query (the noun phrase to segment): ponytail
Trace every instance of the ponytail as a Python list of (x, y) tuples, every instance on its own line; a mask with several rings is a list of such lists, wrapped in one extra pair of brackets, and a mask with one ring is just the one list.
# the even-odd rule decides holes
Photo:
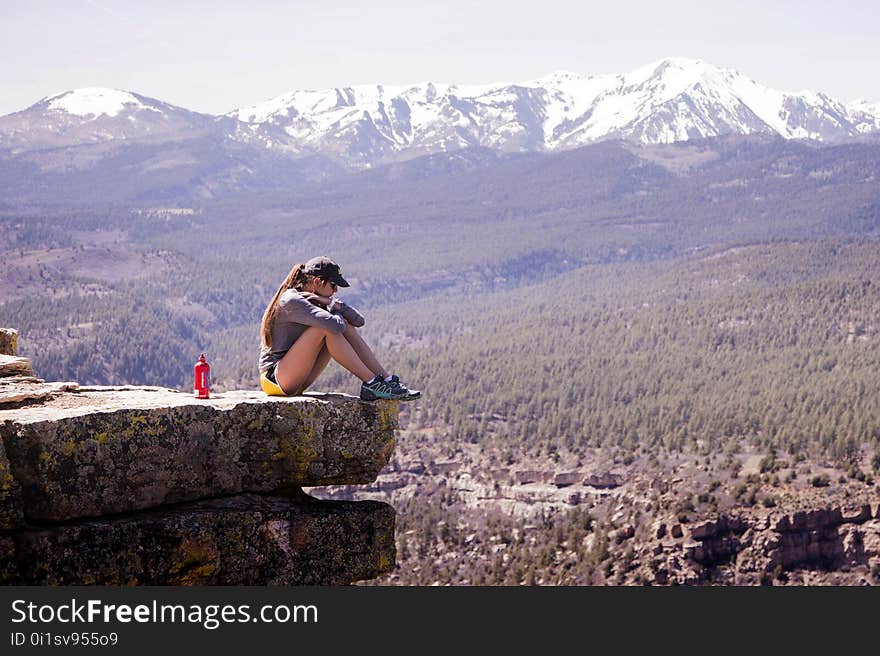
[(301, 263), (294, 266), (281, 285), (268, 305), (263, 315), (261, 327), (261, 338), (263, 346), (267, 347), (271, 347), (272, 332), (277, 312), (277, 304), (280, 297), (284, 292), (291, 288), (300, 289), (308, 282), (309, 276), (304, 272), (305, 264)]

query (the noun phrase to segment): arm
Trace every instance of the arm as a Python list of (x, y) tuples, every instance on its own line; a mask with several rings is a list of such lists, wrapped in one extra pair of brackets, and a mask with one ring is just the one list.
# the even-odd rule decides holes
[(362, 327), (365, 323), (365, 319), (363, 316), (357, 309), (338, 298), (334, 298), (330, 311), (334, 314), (338, 313), (338, 314), (342, 315), (347, 322), (356, 327)]
[(347, 323), (342, 317), (332, 314), (323, 308), (312, 303), (294, 290), (290, 294), (286, 293), (279, 304), (278, 319), (318, 327), (336, 333), (343, 333)]

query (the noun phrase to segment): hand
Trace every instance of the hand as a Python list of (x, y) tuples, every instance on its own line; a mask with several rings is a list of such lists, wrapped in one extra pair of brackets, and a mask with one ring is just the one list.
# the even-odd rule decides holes
[(331, 299), (328, 297), (321, 296), (312, 292), (300, 291), (300, 295), (307, 299), (312, 303), (316, 305), (325, 307), (329, 304)]

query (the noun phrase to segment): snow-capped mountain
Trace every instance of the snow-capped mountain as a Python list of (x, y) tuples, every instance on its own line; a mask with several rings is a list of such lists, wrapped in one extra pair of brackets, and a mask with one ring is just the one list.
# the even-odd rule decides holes
[(858, 99), (848, 104), (847, 109), (852, 116), (859, 122), (861, 132), (866, 133), (880, 131), (880, 102), (872, 103), (863, 99)]
[(106, 88), (82, 88), (47, 97), (26, 109), (0, 118), (0, 148), (14, 151), (73, 146), (123, 140), (165, 140), (185, 133), (192, 134), (210, 128), (217, 123), (216, 117), (194, 112), (131, 92)]
[(652, 144), (731, 134), (776, 133), (783, 137), (836, 141), (880, 129), (880, 107), (863, 101), (848, 106), (823, 94), (809, 91), (790, 93), (770, 89), (733, 70), (720, 68), (699, 60), (671, 58), (619, 75), (584, 76), (563, 71), (525, 83), (463, 86), (429, 83), (406, 86), (358, 86), (316, 91), (295, 91), (229, 114), (249, 126), (243, 132), (262, 139), (267, 146), (298, 152), (321, 152), (360, 165), (479, 145), (503, 151), (567, 149), (606, 139), (623, 139)]
[(237, 134), (240, 124), (234, 119), (198, 113), (145, 96), (116, 89), (86, 88), (50, 96), (23, 110), (0, 118), (0, 197), (6, 202), (49, 198), (77, 202), (117, 199), (212, 198), (223, 194), (271, 189), (318, 180), (339, 172), (339, 165), (319, 156), (292, 158), (285, 153), (267, 148), (262, 142), (251, 142)]
[(771, 89), (734, 70), (716, 67), (700, 60), (670, 58), (621, 74), (583, 76), (565, 71), (517, 84), (459, 85), (427, 82), (408, 86), (377, 85), (294, 91), (257, 105), (240, 109), (221, 117), (200, 114), (130, 92), (111, 89), (79, 89), (43, 99), (30, 108), (0, 118), (0, 152), (15, 153), (86, 144), (179, 141), (198, 135), (245, 150), (267, 152), (297, 160), (311, 156), (355, 169), (475, 146), (504, 152), (565, 150), (607, 139), (620, 139), (651, 144), (734, 134), (776, 134), (788, 139), (809, 139), (830, 142), (880, 134), (880, 103), (857, 101), (847, 105), (824, 94), (810, 91), (791, 93)]

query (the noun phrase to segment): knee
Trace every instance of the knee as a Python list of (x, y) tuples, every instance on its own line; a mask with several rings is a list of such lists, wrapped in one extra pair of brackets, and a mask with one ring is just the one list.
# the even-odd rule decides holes
[(318, 337), (322, 339), (327, 335), (329, 331), (323, 328), (316, 326), (309, 326), (303, 331), (302, 335), (306, 335)]
[(330, 332), (322, 328), (314, 326), (310, 326), (302, 333), (299, 339), (305, 339), (316, 344), (320, 344), (323, 348), (326, 346), (326, 342)]

